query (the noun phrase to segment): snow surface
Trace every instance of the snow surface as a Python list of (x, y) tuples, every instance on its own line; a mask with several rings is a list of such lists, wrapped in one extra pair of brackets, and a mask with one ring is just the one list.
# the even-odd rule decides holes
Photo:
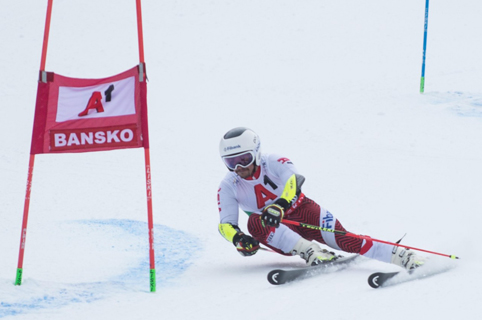
[[(475, 319), (481, 316), (482, 281), (480, 274), (482, 262), (478, 243), (482, 219), (482, 66), (480, 62), (482, 19), (481, 0), (431, 1), (425, 94), (419, 94), (425, 0), (388, 1), (262, 0), (143, 0), (145, 55), (147, 64), (157, 275), (157, 293), (149, 293), (144, 156), (142, 149), (90, 153), (36, 156), (22, 285), (14, 287), (32, 127), (47, 0), (24, 1), (3, 1), (0, 16), (1, 115), (0, 120), (0, 318), (7, 319), (281, 319)], [(371, 272), (398, 270), (394, 266), (371, 260), (332, 274), (279, 287), (268, 284), (265, 277), (272, 268), (303, 266), (302, 259), (261, 252), (250, 258), (243, 258), (217, 232), (216, 190), (226, 171), (217, 153), (219, 138), (234, 126), (249, 126), (261, 136), (263, 150), (287, 155), (307, 179), (303, 191), (337, 216), (349, 231), (393, 242), (406, 233), (403, 244), (459, 256), (462, 260), (437, 259), (456, 267), (447, 273), (378, 290), (370, 289), (366, 280)], [(46, 69), (70, 77), (99, 78), (114, 75), (138, 64), (135, 0), (55, 0)]]

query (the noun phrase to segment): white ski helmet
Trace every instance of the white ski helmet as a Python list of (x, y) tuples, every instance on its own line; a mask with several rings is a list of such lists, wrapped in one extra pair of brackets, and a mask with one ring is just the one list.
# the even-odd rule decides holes
[(228, 160), (233, 158), (234, 156), (239, 155), (246, 153), (250, 153), (253, 157), (252, 161), (248, 165), (254, 162), (258, 165), (260, 164), (260, 141), (259, 137), (255, 132), (248, 128), (242, 127), (238, 127), (228, 131), (223, 137), (220, 142), (219, 149), (220, 155), (223, 161), (229, 170), (234, 170), (236, 166), (235, 164), (230, 167)]

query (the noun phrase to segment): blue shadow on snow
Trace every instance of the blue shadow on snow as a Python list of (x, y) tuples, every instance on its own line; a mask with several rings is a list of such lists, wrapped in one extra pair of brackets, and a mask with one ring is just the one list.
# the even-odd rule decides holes
[[(149, 280), (148, 233), (147, 222), (129, 220), (111, 219), (109, 220), (83, 220), (68, 222), (82, 225), (95, 229), (112, 231), (114, 235), (122, 237), (122, 233), (126, 233), (142, 240), (128, 249), (146, 253), (144, 258), (140, 260), (132, 267), (122, 274), (106, 281), (72, 284), (35, 281), (31, 285), (36, 288), (25, 288), (26, 284), (14, 289), (30, 289), (26, 297), (20, 301), (10, 302), (0, 302), (0, 318), (33, 312), (37, 310), (59, 308), (74, 303), (89, 303), (112, 295), (112, 293), (129, 291), (138, 292), (149, 292)], [(176, 230), (162, 225), (154, 225), (154, 240), (157, 286), (158, 290), (167, 285), (181, 275), (192, 264), (193, 258), (192, 253), (200, 250), (199, 242), (197, 238), (183, 231)], [(177, 245), (171, 245), (174, 238)]]

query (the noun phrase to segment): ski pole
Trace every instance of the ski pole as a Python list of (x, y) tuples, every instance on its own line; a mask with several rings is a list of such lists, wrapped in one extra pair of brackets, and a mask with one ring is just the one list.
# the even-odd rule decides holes
[(454, 255), (449, 255), (417, 248), (386, 241), (382, 240), (375, 239), (368, 236), (354, 234), (346, 231), (336, 230), (308, 224), (300, 222), (289, 220), (283, 219), (282, 222), (286, 224), (289, 224), (306, 228), (318, 230), (338, 234), (355, 238), (362, 239), (370, 241), (374, 241), (390, 245), (401, 247), (438, 255), (448, 257), (452, 259), (461, 259)]
[(268, 248), (263, 247), (259, 246), (261, 247), (258, 249), (268, 252), (275, 253), (277, 252), (273, 250)]

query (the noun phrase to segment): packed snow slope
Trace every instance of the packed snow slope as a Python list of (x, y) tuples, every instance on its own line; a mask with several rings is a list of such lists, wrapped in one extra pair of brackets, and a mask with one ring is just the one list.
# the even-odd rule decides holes
[[(148, 240), (143, 150), (139, 149), (78, 154), (44, 155), (36, 156), (25, 256), (23, 285), (14, 287), (39, 66), (47, 0), (3, 1), (0, 13), (0, 107), (0, 319), (230, 319), (290, 319), (305, 318), (354, 319), (475, 319), (481, 317), (481, 257), (478, 242), (482, 220), (482, 129), (481, 0), (442, 0), (430, 2), (425, 94), (419, 94), (422, 54), (425, 1), (227, 0), (143, 0), (145, 55), (149, 79), (148, 94), (158, 292), (149, 293)], [(431, 255), (432, 259), (455, 267), (447, 273), (378, 290), (371, 289), (365, 280), (372, 272), (398, 270), (393, 266), (370, 260), (336, 273), (275, 288), (265, 278), (271, 268), (303, 267), (302, 259), (263, 252), (245, 259), (218, 234), (217, 188), (226, 171), (218, 155), (218, 141), (225, 132), (235, 126), (249, 126), (261, 136), (263, 152), (278, 153), (291, 159), (306, 178), (303, 191), (337, 216), (349, 231), (395, 242), (406, 233), (403, 244), (462, 257), (456, 261)], [(134, 0), (55, 0), (54, 4), (46, 69), (69, 77), (100, 78), (117, 74), (139, 63)], [(246, 231), (244, 214), (239, 225)]]

